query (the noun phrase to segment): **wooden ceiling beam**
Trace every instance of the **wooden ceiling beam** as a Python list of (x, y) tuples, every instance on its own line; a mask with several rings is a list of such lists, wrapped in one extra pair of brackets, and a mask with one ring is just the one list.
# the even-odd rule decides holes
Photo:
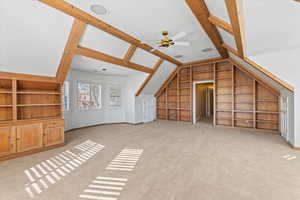
[(215, 16), (211, 15), (210, 14), (209, 18), (208, 18), (211, 23), (221, 28), (227, 32), (233, 35), (234, 35), (233, 29), (231, 25), (225, 21)]
[(155, 73), (162, 64), (164, 60), (163, 59), (159, 59), (156, 64), (155, 64), (153, 68), (153, 72), (148, 75), (148, 76), (143, 83), (139, 89), (136, 93), (135, 96), (139, 96), (140, 94), (147, 84), (151, 79)]
[(229, 56), (227, 50), (222, 46), (223, 42), (223, 41), (220, 34), (217, 29), (216, 26), (211, 23), (210, 22), (208, 18), (209, 18), (210, 14), (204, 0), (186, 0), (187, 3), (190, 8), (194, 14), (198, 21), (202, 26), (204, 30), (207, 34), (217, 49), (219, 53), (223, 58), (227, 58)]
[(80, 20), (74, 19), (74, 22), (67, 42), (65, 47), (64, 52), (62, 57), (57, 71), (56, 78), (58, 82), (64, 82), (65, 79), (70, 68), (71, 63), (75, 54), (75, 50), (76, 50), (84, 31), (86, 26), (86, 24)]
[(61, 0), (38, 0), (62, 12), (82, 21), (95, 27), (120, 39), (131, 44), (143, 49), (154, 55), (155, 55), (172, 63), (177, 65), (181, 65), (182, 63), (171, 57), (157, 50), (153, 51), (152, 47), (146, 44), (142, 44), (141, 41), (129, 35), (114, 27), (95, 17), (89, 14), (69, 3), (65, 1)]
[(135, 45), (131, 45), (125, 55), (123, 60), (125, 61), (123, 62), (129, 62), (133, 56), (137, 48)]
[(148, 73), (152, 73), (153, 71), (154, 70), (134, 63), (128, 62), (124, 62), (124, 60), (119, 58), (108, 55), (101, 52), (96, 51), (88, 48), (78, 46), (75, 53), (79, 55), (102, 61), (105, 62), (121, 66), (143, 72)]
[(225, 0), (227, 9), (230, 19), (234, 34), (234, 36), (236, 43), (238, 51), (239, 57), (244, 58), (245, 56), (245, 52), (244, 37), (243, 28), (242, 11), (242, 7), (238, 4), (237, 0)]

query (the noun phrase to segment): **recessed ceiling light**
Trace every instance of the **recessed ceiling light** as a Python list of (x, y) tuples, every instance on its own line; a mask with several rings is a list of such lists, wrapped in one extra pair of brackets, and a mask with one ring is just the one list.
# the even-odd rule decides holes
[(91, 4), (90, 10), (94, 13), (98, 15), (106, 15), (108, 14), (108, 10), (103, 6), (98, 4), (93, 4), (92, 6)]
[(173, 57), (178, 58), (182, 58), (184, 56), (182, 55), (176, 55)]
[(206, 48), (201, 50), (203, 51), (201, 52), (209, 52), (213, 50), (213, 48)]

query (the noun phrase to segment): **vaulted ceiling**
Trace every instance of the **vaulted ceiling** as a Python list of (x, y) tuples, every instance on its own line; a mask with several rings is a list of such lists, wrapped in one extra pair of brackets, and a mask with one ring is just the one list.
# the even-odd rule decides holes
[[(0, 16), (1, 20), (0, 29), (0, 70), (14, 72), (50, 76), (55, 76), (73, 23), (74, 18), (36, 0), (0, 0)], [(145, 43), (151, 40), (160, 40), (161, 30), (168, 30), (172, 36), (181, 31), (188, 33), (183, 39), (190, 42), (192, 46), (182, 47), (172, 47), (168, 49), (158, 49), (172, 58), (177, 55), (183, 55), (178, 61), (183, 63), (220, 56), (216, 48), (185, 1), (181, 0), (154, 0), (150, 1), (132, 0), (128, 1), (96, 0), (87, 1), (83, 0), (67, 0), (67, 2)], [(259, 55), (293, 49), (300, 46), (300, 21), (300, 4), (295, 1), (253, 0), (249, 1), (237, 0), (242, 6), (240, 12), (243, 16), (245, 41), (245, 55), (254, 58)], [(88, 24), (78, 45), (123, 59), (131, 45), (127, 42), (111, 35)], [(104, 67), (108, 69), (106, 73), (110, 74), (127, 75), (142, 73), (132, 69), (121, 67), (117, 64), (113, 64), (77, 55), (72, 60), (71, 67), (77, 70), (94, 72)], [(230, 24), (231, 20), (224, 0), (215, 1), (211, 0), (204, 0), (210, 13)], [(157, 56), (138, 48), (134, 53), (130, 61), (148, 68), (153, 68), (160, 58)], [(233, 35), (217, 27), (224, 43), (234, 49), (238, 49)], [(99, 16), (92, 13), (89, 7), (93, 4), (101, 4), (109, 10), (109, 15)], [(148, 83), (155, 82), (160, 73), (165, 74), (165, 78), (177, 66), (166, 61), (162, 72), (158, 71)], [(207, 48), (213, 48), (211, 52), (202, 52)], [(153, 90), (151, 85), (144, 90)]]

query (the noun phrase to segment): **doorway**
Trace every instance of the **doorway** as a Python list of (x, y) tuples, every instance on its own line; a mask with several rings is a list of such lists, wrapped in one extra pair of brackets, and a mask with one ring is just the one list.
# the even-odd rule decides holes
[(194, 82), (193, 85), (193, 123), (195, 124), (200, 121), (213, 124), (214, 106), (214, 88), (213, 81), (206, 81), (204, 82)]

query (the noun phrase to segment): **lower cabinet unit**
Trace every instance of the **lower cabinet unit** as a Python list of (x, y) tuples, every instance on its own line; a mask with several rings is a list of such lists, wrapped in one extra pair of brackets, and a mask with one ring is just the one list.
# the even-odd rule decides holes
[(59, 118), (55, 119), (30, 121), (26, 121), (18, 123), (4, 124), (0, 124), (0, 160), (4, 160), (16, 157), (38, 152), (47, 150), (53, 148), (57, 147), (64, 144), (64, 120)]
[(64, 127), (63, 120), (58, 120), (54, 121), (51, 121), (46, 123), (44, 127), (44, 146), (46, 147), (50, 146), (64, 143)]
[(34, 123), (36, 124), (32, 124), (17, 126), (17, 152), (21, 152), (28, 151), (35, 149), (42, 148), (43, 144), (42, 140), (43, 138), (43, 128), (42, 123)]
[(0, 157), (2, 156), (6, 156), (8, 155), (16, 152), (16, 133), (15, 128), (14, 126), (11, 126), (7, 127), (0, 127)]

